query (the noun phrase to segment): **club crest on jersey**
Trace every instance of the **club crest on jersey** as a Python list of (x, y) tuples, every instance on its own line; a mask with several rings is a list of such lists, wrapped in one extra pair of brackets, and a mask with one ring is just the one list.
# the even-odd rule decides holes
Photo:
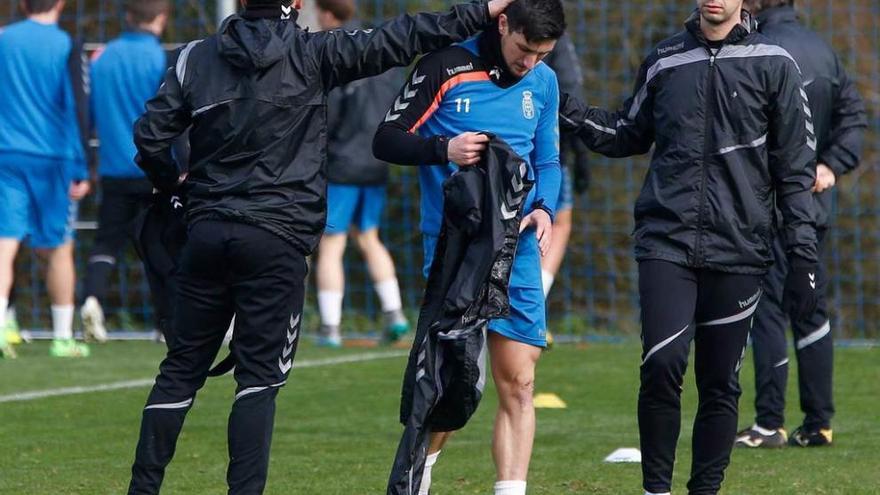
[(530, 120), (534, 118), (535, 114), (535, 110), (534, 103), (532, 97), (533, 93), (530, 91), (523, 91), (522, 108), (523, 115), (525, 118)]

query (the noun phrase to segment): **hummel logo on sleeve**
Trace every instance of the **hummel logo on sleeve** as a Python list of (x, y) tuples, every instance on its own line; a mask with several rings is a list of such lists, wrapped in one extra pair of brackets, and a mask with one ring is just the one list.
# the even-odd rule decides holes
[(399, 119), (405, 109), (409, 107), (409, 101), (413, 99), (417, 94), (418, 90), (414, 87), (422, 83), (425, 80), (426, 76), (420, 76), (418, 73), (418, 68), (413, 73), (411, 80), (405, 86), (403, 90), (402, 95), (397, 97), (391, 109), (387, 112), (384, 122), (391, 122)]

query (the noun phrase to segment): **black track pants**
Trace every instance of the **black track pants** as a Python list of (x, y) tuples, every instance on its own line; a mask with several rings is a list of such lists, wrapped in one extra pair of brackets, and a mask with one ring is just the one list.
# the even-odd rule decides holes
[(718, 493), (728, 463), (736, 431), (739, 394), (738, 373), (754, 312), (761, 295), (760, 276), (735, 274), (692, 269), (665, 261), (640, 261), (639, 270), (643, 346), (638, 410), (644, 490), (653, 493), (671, 492), (673, 467), (681, 419), (680, 399), (691, 341), (695, 341), (695, 374), (699, 396), (699, 405), (693, 430), (693, 455), (689, 493), (702, 495)]
[(135, 219), (148, 207), (152, 200), (152, 184), (146, 179), (125, 179), (101, 178), (101, 203), (99, 207), (99, 221), (94, 245), (90, 251), (84, 285), (86, 297), (93, 296), (103, 303), (106, 296), (109, 278), (117, 263), (117, 259), (125, 245), (133, 241)]
[[(783, 309), (782, 303), (784, 287), (788, 266), (782, 242), (778, 237), (774, 245), (775, 263), (763, 281), (765, 294), (755, 314), (755, 323), (751, 335), (755, 366), (756, 400), (756, 424), (767, 429), (781, 428), (784, 424), (785, 398), (789, 366), (786, 330), (791, 322), (797, 359), (800, 402), (801, 410), (805, 413), (804, 426), (811, 431), (829, 427), (834, 411), (832, 395), (833, 345), (830, 321), (825, 297), (828, 283), (827, 269), (820, 263), (817, 275), (817, 290), (819, 294), (819, 303), (815, 312), (805, 320), (790, 319)], [(820, 256), (825, 244), (825, 230), (818, 230)]]
[(227, 474), (230, 494), (261, 494), (266, 483), (275, 407), (275, 396), (288, 377), (296, 353), (303, 304), (306, 264), (303, 255), (282, 239), (260, 228), (238, 223), (202, 220), (192, 227), (182, 255), (173, 325), (178, 336), (160, 367), (160, 373), (145, 405), (129, 494), (154, 494), (159, 492), (165, 469), (174, 454), (177, 438), (197, 392), (203, 385), (233, 314), (236, 318), (232, 349), (236, 364), (235, 375), (237, 386), (228, 426), (230, 461)]

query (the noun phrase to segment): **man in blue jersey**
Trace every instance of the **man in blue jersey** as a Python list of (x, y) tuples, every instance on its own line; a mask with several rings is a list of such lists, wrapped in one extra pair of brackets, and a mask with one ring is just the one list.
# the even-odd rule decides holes
[[(497, 471), (495, 494), (512, 495), (524, 494), (535, 428), (534, 408), (532, 402), (535, 365), (547, 341), (540, 259), (550, 245), (552, 222), (560, 187), (558, 116), (558, 83), (554, 72), (540, 61), (552, 50), (565, 29), (564, 12), (560, 0), (516, 0), (499, 19), (497, 28), (459, 45), (427, 55), (418, 64), (379, 129), (373, 143), (376, 157), (392, 163), (427, 165), (420, 168), (421, 216), (426, 275), (431, 263), (443, 213), (443, 182), (460, 167), (477, 164), (488, 139), (481, 131), (492, 132), (507, 143), (530, 164), (529, 176), (537, 182), (526, 203), (526, 210), (509, 287), (511, 316), (490, 321), (489, 347), (493, 374), (499, 398), (492, 449)], [(429, 492), (432, 467), (449, 433), (438, 432), (433, 434), (420, 494)]]
[(64, 0), (23, 0), (21, 4), (29, 18), (7, 27), (0, 35), (0, 80), (4, 83), (0, 96), (0, 328), (4, 323), (9, 294), (13, 279), (13, 263), (21, 242), (28, 237), (30, 246), (47, 262), (47, 286), (50, 298), (54, 339), (50, 354), (59, 357), (88, 356), (88, 347), (73, 340), (74, 295), (75, 279), (71, 220), (76, 210), (76, 201), (85, 196), (90, 190), (77, 112), (76, 78), (81, 78), (80, 56), (71, 39), (57, 24), (64, 5)]
[(101, 197), (98, 228), (95, 243), (89, 256), (85, 281), (85, 301), (80, 310), (86, 336), (102, 342), (107, 339), (101, 302), (106, 296), (109, 276), (116, 263), (117, 257), (132, 233), (132, 222), (151, 200), (152, 186), (134, 162), (136, 151), (133, 139), (133, 124), (143, 111), (146, 101), (155, 94), (160, 85), (167, 66), (166, 56), (159, 40), (167, 22), (170, 5), (168, 0), (127, 0), (126, 5), (126, 20), (129, 28), (93, 57), (91, 76), (92, 84), (91, 107), (95, 127), (100, 141), (98, 170), (101, 178)]
[[(328, 97), (327, 176), (327, 226), (319, 245), (316, 269), (317, 300), (321, 321), (319, 344), (332, 347), (341, 346), (342, 307), (345, 282), (343, 259), (349, 232), (362, 254), (379, 300), (385, 324), (385, 339), (391, 343), (407, 332), (409, 325), (403, 312), (400, 290), (393, 259), (379, 237), (379, 227), (385, 203), (388, 177), (388, 164), (365, 155), (377, 127), (405, 75), (401, 68), (381, 75), (353, 82), (330, 93)], [(354, 0), (316, 0), (318, 22), (322, 30), (342, 29), (350, 31), (361, 27), (354, 19), (356, 8)]]

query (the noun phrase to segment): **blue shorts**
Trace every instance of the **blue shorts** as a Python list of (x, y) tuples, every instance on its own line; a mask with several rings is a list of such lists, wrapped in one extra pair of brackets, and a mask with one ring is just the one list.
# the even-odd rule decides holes
[(570, 169), (567, 167), (562, 167), (560, 190), (557, 202), (556, 211), (559, 212), (573, 209), (574, 203), (572, 180)]
[(362, 232), (373, 229), (378, 228), (386, 198), (386, 186), (382, 185), (376, 186), (364, 186), (328, 183), (327, 202), (328, 208), (326, 234), (342, 234), (347, 233), (350, 225), (354, 225)]
[[(545, 302), (542, 284), (539, 248), (534, 229), (527, 229), (520, 236), (509, 284), (510, 316), (506, 318), (490, 320), (488, 329), (515, 341), (539, 347), (546, 347), (546, 321)], [(423, 271), (425, 278), (429, 274), (438, 236), (423, 233), (424, 264)]]
[(69, 188), (73, 177), (65, 161), (33, 155), (9, 152), (0, 152), (0, 238), (23, 240), (28, 237), (31, 248), (54, 248), (66, 243), (73, 238), (73, 220), (76, 216), (77, 204), (69, 199)]

